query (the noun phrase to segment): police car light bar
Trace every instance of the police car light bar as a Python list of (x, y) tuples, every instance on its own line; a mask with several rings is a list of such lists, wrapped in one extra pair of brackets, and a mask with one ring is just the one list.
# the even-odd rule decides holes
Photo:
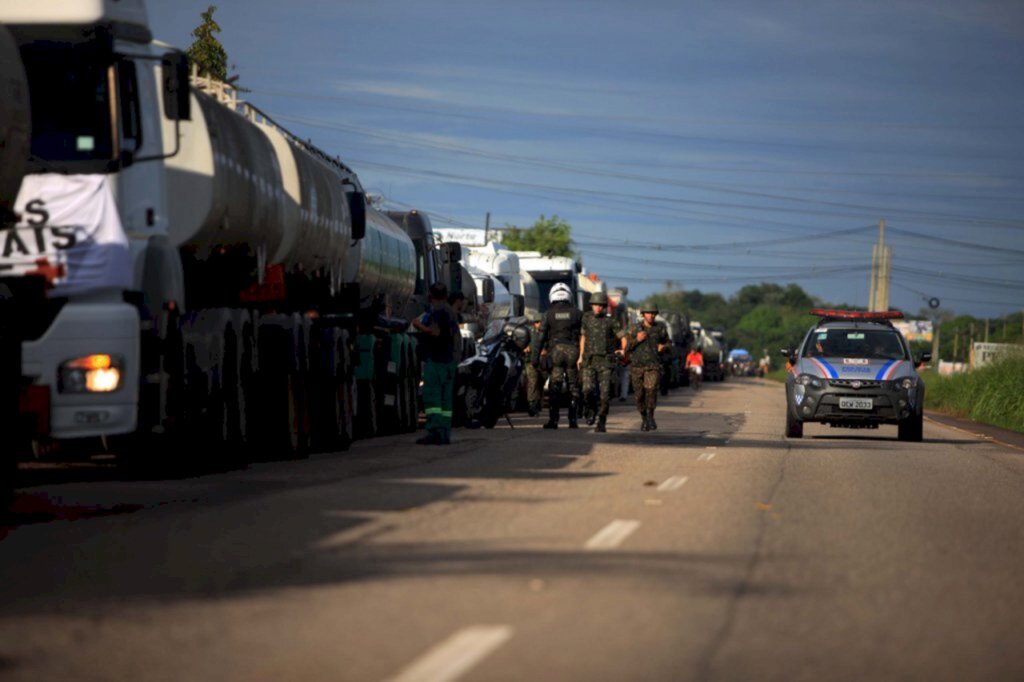
[(809, 314), (825, 318), (866, 321), (879, 320), (904, 319), (904, 314), (899, 311), (878, 311), (874, 312), (856, 311), (847, 311), (820, 309), (816, 309), (809, 310)]

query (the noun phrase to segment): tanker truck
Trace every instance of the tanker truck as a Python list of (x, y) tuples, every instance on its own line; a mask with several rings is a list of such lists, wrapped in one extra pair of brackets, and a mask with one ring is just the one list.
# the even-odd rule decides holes
[(45, 453), (97, 437), (136, 465), (196, 458), (189, 466), (230, 466), (255, 458), (303, 457), (315, 450), (343, 449), (355, 435), (416, 429), (418, 365), (409, 319), (420, 312), (429, 284), (448, 276), (457, 288), (459, 245), (436, 246), (428, 218), (418, 211), (387, 215), (368, 206), (354, 170), (275, 123), (221, 82), (191, 76), (183, 53), (153, 39), (142, 0), (80, 0), (72, 4), (5, 0), (0, 15), (17, 42), (27, 75), (32, 114), (31, 163), (14, 207), (20, 221), (6, 233), (0, 275), (30, 313), (17, 319), (22, 349), (19, 447)]
[(690, 328), (693, 334), (693, 346), (702, 353), (704, 362), (704, 381), (722, 381), (725, 377), (723, 362), (723, 351), (721, 343), (709, 330), (704, 328), (699, 321), (691, 321)]
[[(8, 30), (0, 24), (0, 90), (4, 95), (0, 100), (0, 236), (14, 223), (13, 207), (21, 184), (29, 154), (30, 122), (28, 84), (16, 42)], [(0, 433), (13, 434), (18, 427), (18, 406), (20, 394), (21, 364), (21, 346), (20, 335), (15, 319), (19, 316), (13, 294), (8, 286), (0, 281)], [(5, 502), (13, 483), (16, 466), (14, 458), (5, 453), (6, 448), (0, 448), (0, 509)]]

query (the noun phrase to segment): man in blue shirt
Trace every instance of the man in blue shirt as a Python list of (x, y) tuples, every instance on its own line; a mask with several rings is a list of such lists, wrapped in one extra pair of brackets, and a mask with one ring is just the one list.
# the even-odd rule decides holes
[(430, 310), (420, 318), (413, 320), (413, 325), (422, 335), (420, 340), (421, 356), (425, 363), (422, 394), (426, 418), (426, 435), (415, 442), (425, 445), (442, 445), (451, 443), (453, 389), (457, 368), (455, 344), (460, 340), (456, 317), (447, 302), (448, 294), (446, 286), (440, 282), (430, 286), (429, 294)]

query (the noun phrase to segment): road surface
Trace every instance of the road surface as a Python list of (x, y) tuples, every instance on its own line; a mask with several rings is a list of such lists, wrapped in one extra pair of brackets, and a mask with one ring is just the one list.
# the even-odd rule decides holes
[(855, 432), (808, 424), (803, 440), (783, 439), (782, 385), (749, 378), (677, 391), (662, 399), (656, 432), (642, 433), (633, 406), (615, 403), (607, 432), (540, 429), (542, 419), (519, 416), (491, 431), (457, 430), (453, 447), (414, 446), (410, 435), (356, 443), (350, 451), (182, 480), (122, 481), (108, 469), (24, 488), (0, 549), (0, 680), (422, 681), (457, 680), (1004, 680), (1024, 678), (1024, 452), (929, 420), (923, 444), (898, 442), (895, 427)]

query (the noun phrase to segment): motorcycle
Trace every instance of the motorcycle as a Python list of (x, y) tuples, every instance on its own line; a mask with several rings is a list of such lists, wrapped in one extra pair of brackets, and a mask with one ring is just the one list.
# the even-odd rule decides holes
[(699, 390), (702, 382), (703, 368), (698, 365), (688, 366), (688, 371), (691, 385), (695, 391)]
[(466, 423), (469, 428), (493, 428), (501, 416), (508, 418), (508, 413), (516, 403), (526, 362), (524, 349), (528, 347), (530, 340), (529, 323), (525, 317), (516, 317), (506, 320), (495, 320), (489, 326), (487, 332), (477, 348), (477, 354), (460, 363), (458, 395), (464, 406)]

